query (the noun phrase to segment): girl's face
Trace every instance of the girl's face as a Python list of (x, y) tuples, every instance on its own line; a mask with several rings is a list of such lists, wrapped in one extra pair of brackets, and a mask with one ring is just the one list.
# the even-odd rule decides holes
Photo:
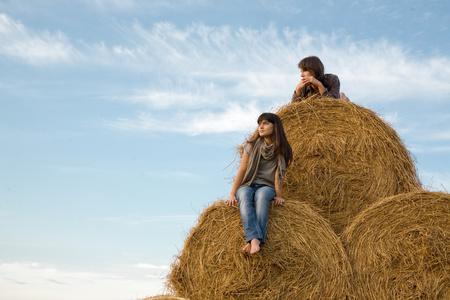
[(262, 137), (271, 137), (273, 133), (274, 127), (273, 123), (270, 122), (266, 120), (262, 120), (258, 126), (259, 134)]
[(303, 71), (302, 69), (301, 74), (302, 79), (304, 77), (313, 76), (311, 72), (309, 71)]

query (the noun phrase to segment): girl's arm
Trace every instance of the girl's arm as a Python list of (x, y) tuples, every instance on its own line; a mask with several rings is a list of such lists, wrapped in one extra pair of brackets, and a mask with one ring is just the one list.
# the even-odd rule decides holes
[(296, 87), (295, 91), (294, 92), (294, 96), (298, 96), (300, 95), (300, 91), (304, 88), (306, 84), (303, 80), (302, 78)]
[(304, 76), (301, 81), (304, 85), (308, 85), (308, 84), (312, 85), (319, 91), (320, 95), (322, 95), (328, 90), (324, 87), (323, 83), (314, 77), (312, 76)]
[(234, 181), (229, 197), (225, 202), (228, 206), (232, 206), (233, 204), (237, 202), (236, 195), (236, 193), (238, 189), (241, 185), (247, 168), (248, 160), (248, 156), (244, 151), (241, 162), (240, 167)]
[(285, 200), (282, 197), (283, 188), (282, 187), (282, 183), (279, 183), (278, 174), (278, 168), (275, 175), (275, 189), (276, 195), (274, 199), (275, 203), (275, 205), (280, 205), (284, 204)]

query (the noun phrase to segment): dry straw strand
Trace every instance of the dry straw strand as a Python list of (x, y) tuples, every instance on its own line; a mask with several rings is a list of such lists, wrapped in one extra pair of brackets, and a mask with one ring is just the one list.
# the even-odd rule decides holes
[(376, 202), (358, 215), (344, 232), (342, 239), (352, 262), (358, 299), (443, 299), (450, 299), (450, 194), (438, 192), (419, 191), (389, 197)]

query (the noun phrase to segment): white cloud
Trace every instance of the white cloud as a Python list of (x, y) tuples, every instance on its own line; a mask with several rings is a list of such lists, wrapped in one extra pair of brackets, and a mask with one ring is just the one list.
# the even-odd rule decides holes
[(249, 132), (256, 127), (256, 119), (262, 111), (257, 108), (256, 103), (253, 101), (244, 105), (233, 103), (226, 103), (223, 109), (214, 111), (210, 110), (206, 110), (190, 112), (180, 112), (167, 118), (161, 117), (155, 117), (149, 113), (141, 113), (137, 120), (124, 118), (114, 122), (110, 122), (110, 126), (123, 130), (154, 132), (174, 132), (193, 135), (213, 133), (236, 132)]
[[(299, 76), (296, 64), (302, 57), (313, 54), (318, 55), (323, 60), (328, 71), (338, 74), (346, 93), (357, 102), (374, 102), (426, 97), (428, 101), (447, 99), (450, 94), (450, 83), (446, 78), (450, 77), (450, 58), (445, 56), (427, 57), (417, 57), (400, 44), (387, 40), (376, 40), (356, 41), (342, 33), (312, 34), (306, 30), (278, 29), (273, 24), (265, 29), (235, 28), (224, 26), (213, 27), (196, 22), (182, 29), (169, 22), (154, 23), (149, 29), (137, 22), (128, 26), (117, 26), (117, 34), (121, 34), (125, 42), (121, 44), (108, 46), (102, 41), (92, 43), (80, 42), (83, 48), (75, 49), (63, 33), (34, 32), (3, 14), (0, 17), (0, 33), (6, 42), (1, 44), (0, 53), (18, 57), (32, 63), (47, 61), (58, 62), (83, 57), (92, 64), (107, 64), (121, 68), (131, 68), (141, 72), (155, 72), (168, 77), (191, 78), (193, 82), (204, 82), (211, 87), (230, 90), (226, 95), (253, 96), (268, 98), (278, 98), (288, 102), (287, 94), (292, 91)], [(161, 99), (179, 98), (180, 93), (168, 94), (160, 89), (142, 91), (127, 98), (156, 104)], [(178, 103), (182, 103), (184, 98), (197, 103), (202, 103), (197, 91), (185, 90)]]
[(387, 40), (356, 42), (349, 40), (328, 54), (334, 53), (335, 59), (330, 60), (329, 66), (339, 74), (341, 80), (352, 99), (365, 99), (365, 102), (393, 101), (403, 99), (418, 100), (430, 102), (447, 99), (450, 94), (450, 83), (445, 78), (450, 75), (450, 58), (444, 57), (418, 58), (399, 45)]
[(0, 283), (2, 287), (2, 298), (10, 300), (37, 299), (55, 300), (60, 299), (75, 300), (82, 299), (89, 300), (134, 299), (161, 294), (169, 266), (163, 265), (158, 266), (146, 263), (140, 263), (132, 265), (113, 265), (101, 272), (67, 270), (64, 267), (33, 262), (0, 262)]
[[(139, 115), (137, 119), (123, 118), (112, 124), (118, 128), (131, 130), (160, 131), (169, 131), (190, 134), (233, 131), (243, 126), (226, 126), (227, 118), (236, 124), (251, 123), (238, 119), (243, 115), (249, 120), (248, 116), (259, 111), (243, 111), (239, 105), (225, 111), (217, 109), (218, 99), (213, 96), (219, 94), (222, 99), (234, 99), (243, 103), (249, 100), (257, 101), (260, 107), (272, 108), (288, 102), (299, 75), (296, 64), (300, 58), (314, 53), (323, 59), (328, 70), (340, 76), (342, 88), (353, 101), (362, 104), (392, 101), (408, 98), (412, 100), (426, 97), (426, 101), (440, 101), (450, 95), (450, 83), (445, 78), (450, 77), (450, 60), (446, 57), (416, 58), (399, 44), (394, 44), (386, 40), (356, 42), (350, 37), (338, 34), (321, 34), (313, 35), (303, 30), (298, 31), (287, 29), (280, 31), (272, 26), (261, 30), (254, 30), (245, 28), (211, 27), (200, 24), (194, 24), (183, 29), (178, 28), (170, 23), (156, 23), (148, 30), (136, 22), (132, 27), (122, 28), (136, 45), (132, 48), (125, 48), (115, 54), (146, 62), (161, 70), (169, 78), (171, 73), (188, 78), (193, 78), (193, 82), (206, 82), (203, 94), (198, 92), (200, 84), (185, 85), (185, 89), (160, 89), (156, 87), (141, 91), (123, 99), (133, 102), (142, 102), (159, 109), (171, 109), (174, 113), (161, 119), (156, 119), (153, 113), (146, 112)], [(184, 108), (186, 112), (180, 116), (179, 110), (172, 109), (177, 106)], [(186, 119), (190, 120), (189, 126), (184, 128), (181, 124)], [(196, 112), (199, 104), (205, 106), (204, 111)], [(387, 116), (392, 118), (397, 121), (397, 116)], [(426, 70), (419, 74), (416, 70)]]
[(272, 26), (262, 30), (256, 30), (244, 28), (233, 29), (229, 27), (210, 27), (200, 24), (194, 24), (181, 30), (170, 23), (158, 23), (148, 30), (136, 23), (131, 30), (135, 36), (133, 40), (145, 41), (131, 51), (146, 56), (150, 53), (156, 56), (170, 69), (196, 76), (221, 79), (226, 76), (234, 82), (237, 87), (247, 87), (249, 91), (264, 91), (263, 95), (280, 95), (280, 91), (291, 90), (296, 70), (296, 63), (304, 56), (316, 54), (326, 62), (326, 67), (339, 75), (343, 83), (351, 82), (347, 89), (352, 97), (359, 99), (395, 100), (424, 95), (441, 99), (450, 94), (450, 83), (444, 79), (450, 76), (450, 60), (446, 57), (416, 58), (400, 45), (387, 40), (355, 41), (350, 37), (339, 34), (311, 34), (305, 30), (296, 31), (287, 29), (280, 31)]
[(131, 103), (148, 105), (149, 107), (160, 110), (168, 109), (174, 107), (183, 108), (187, 107), (191, 109), (200, 108), (206, 106), (212, 106), (219, 103), (221, 100), (221, 93), (217, 91), (216, 85), (212, 82), (200, 82), (192, 80), (188, 80), (178, 79), (176, 85), (169, 81), (160, 82), (152, 88), (137, 90), (132, 94), (115, 98), (118, 100), (126, 101)]
[(64, 62), (69, 62), (75, 58), (80, 58), (81, 54), (72, 46), (65, 35), (60, 32), (53, 33), (45, 32), (35, 32), (27, 28), (21, 23), (12, 19), (4, 14), (0, 14), (0, 38), (2, 42), (0, 44), (0, 54), (9, 56), (21, 59), (32, 64), (38, 64)]
[[(121, 95), (104, 95), (110, 99), (144, 106), (136, 117), (124, 116), (110, 123), (114, 128), (137, 131), (160, 132), (175, 132), (185, 134), (217, 133), (249, 130), (258, 113), (270, 110), (288, 102), (299, 77), (297, 63), (303, 56), (316, 55), (322, 59), (328, 72), (338, 74), (341, 81), (341, 88), (353, 102), (364, 105), (386, 101), (425, 101), (430, 102), (447, 100), (450, 95), (450, 58), (445, 56), (421, 57), (411, 53), (400, 44), (387, 40), (375, 40), (357, 41), (341, 33), (313, 34), (305, 30), (279, 29), (272, 25), (264, 29), (236, 28), (225, 26), (209, 26), (199, 23), (180, 28), (169, 22), (154, 23), (149, 29), (137, 22), (130, 25), (117, 25), (115, 34), (122, 35), (122, 44), (106, 45), (102, 40), (92, 43), (80, 42), (79, 50), (73, 47), (63, 33), (34, 32), (5, 15), (0, 15), (0, 34), (10, 42), (0, 45), (0, 54), (18, 57), (35, 64), (43, 62), (64, 62), (74, 59), (82, 59), (92, 65), (106, 65), (118, 71), (130, 70), (137, 74), (144, 74), (151, 79), (151, 85), (144, 88), (137, 88)], [(98, 0), (99, 5), (105, 2)]]

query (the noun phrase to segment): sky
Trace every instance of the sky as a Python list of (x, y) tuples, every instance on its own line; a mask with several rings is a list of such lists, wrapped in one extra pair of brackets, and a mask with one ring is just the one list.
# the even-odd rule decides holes
[(326, 72), (340, 76), (341, 88), (353, 102), (376, 112), (395, 129), (414, 158), (421, 181), (428, 190), (448, 192), (450, 187), (450, 3), (446, 0), (365, 0), (271, 1), (267, 0), (229, 1), (197, 0), (0, 0), (0, 298), (11, 300), (35, 299), (133, 300), (163, 293), (166, 274), (200, 213), (211, 203), (228, 196), (236, 165), (236, 149), (255, 128), (258, 115), (288, 103), (301, 74), (296, 64), (304, 57), (314, 54), (322, 59)]

